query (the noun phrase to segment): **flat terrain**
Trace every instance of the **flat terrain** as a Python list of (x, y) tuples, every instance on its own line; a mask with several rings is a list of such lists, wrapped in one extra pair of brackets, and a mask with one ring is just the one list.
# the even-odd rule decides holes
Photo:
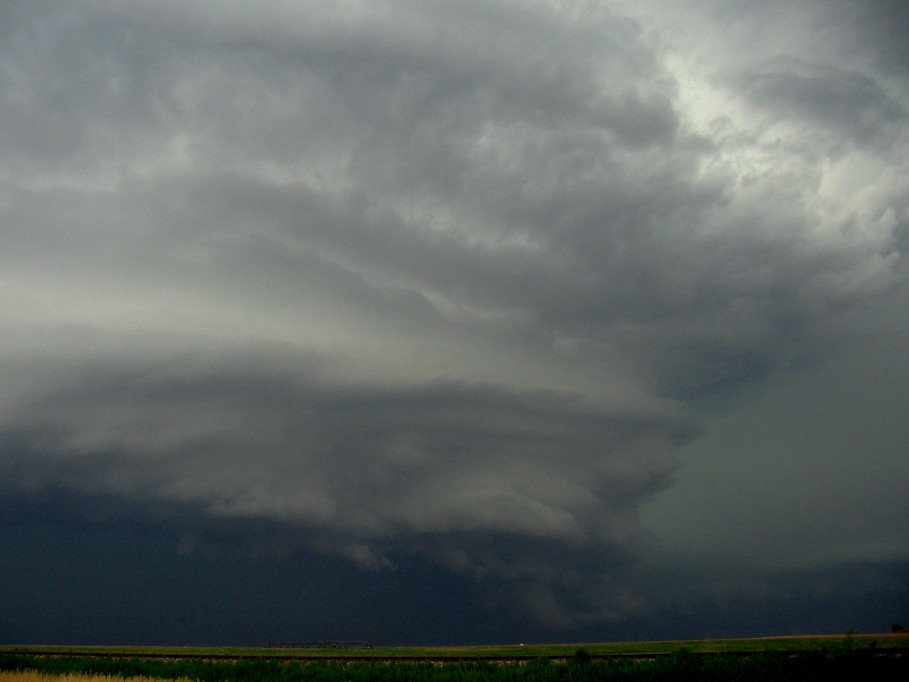
[(310, 648), (288, 647), (175, 647), (19, 645), (0, 645), (0, 654), (9, 654), (146, 657), (153, 658), (256, 659), (309, 659), (313, 658), (443, 660), (511, 660), (541, 658), (569, 658), (581, 647), (594, 658), (668, 655), (683, 649), (697, 654), (781, 652), (801, 653), (831, 651), (877, 651), (895, 654), (904, 652), (909, 656), (909, 633), (893, 634), (880, 634), (769, 637), (740, 639), (659, 641), (653, 642), (581, 643), (443, 647)]
[[(10, 673), (12, 677), (0, 678), (0, 682), (42, 682), (33, 678), (18, 677), (35, 673), (44, 676), (43, 682), (105, 682), (142, 679), (180, 682), (404, 682), (603, 682), (679, 682), (685, 680), (723, 680), (727, 682), (753, 682), (862, 680), (869, 682), (903, 682), (909, 678), (909, 637), (889, 635), (841, 636), (819, 637), (776, 637), (755, 639), (451, 647), (339, 648), (279, 648), (72, 646), (0, 646), (0, 673)], [(61, 677), (74, 674), (95, 677), (94, 680)]]

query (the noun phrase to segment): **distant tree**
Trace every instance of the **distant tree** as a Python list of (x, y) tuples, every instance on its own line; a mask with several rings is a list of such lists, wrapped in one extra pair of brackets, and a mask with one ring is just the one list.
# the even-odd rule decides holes
[(572, 657), (572, 662), (576, 664), (587, 665), (591, 660), (591, 654), (584, 648), (582, 647), (577, 649), (574, 653)]
[(892, 633), (900, 633), (905, 632), (905, 630), (902, 625), (898, 624), (893, 624), (891, 627)]

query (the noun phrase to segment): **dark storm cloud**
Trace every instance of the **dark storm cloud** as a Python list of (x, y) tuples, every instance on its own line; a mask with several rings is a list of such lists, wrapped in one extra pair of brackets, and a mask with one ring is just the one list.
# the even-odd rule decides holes
[(907, 76), (905, 66), (909, 61), (909, 50), (903, 37), (909, 28), (909, 10), (906, 5), (898, 0), (877, 0), (873, 2), (857, 4), (846, 2), (830, 3), (821, 10), (827, 15), (827, 19), (848, 49), (856, 53), (869, 56), (873, 65), (887, 76), (905, 80)]
[(818, 125), (831, 128), (846, 139), (889, 145), (900, 128), (904, 127), (909, 115), (903, 106), (889, 96), (884, 88), (870, 77), (831, 65), (797, 61), (781, 58), (760, 66), (754, 71), (743, 76), (743, 86), (748, 97), (758, 106), (774, 109), (785, 118), (801, 119), (813, 127)]
[[(69, 518), (85, 525), (154, 528), (187, 548), (214, 545), (343, 556), (362, 567), (387, 570), (413, 557), (498, 585), (551, 626), (607, 622), (648, 609), (633, 576), (636, 561), (655, 549), (638, 511), (657, 497), (692, 494), (674, 482), (682, 447), (720, 446), (727, 471), (722, 482), (701, 481), (702, 490), (735, 489), (736, 439), (768, 405), (748, 390), (790, 391), (819, 406), (806, 433), (836, 411), (813, 371), (855, 358), (861, 330), (876, 325), (875, 348), (896, 348), (906, 333), (893, 301), (903, 299), (909, 201), (906, 124), (909, 98), (896, 69), (897, 47), (863, 47), (857, 36), (879, 34), (883, 6), (851, 15), (808, 2), (785, 16), (750, 4), (739, 13), (707, 1), (681, 8), (502, 2), (314, 4), (159, 2), (5, 4), (0, 65), (2, 165), (0, 280), (0, 424), (5, 518)], [(753, 549), (798, 552), (804, 560), (852, 551), (832, 533), (799, 551), (808, 521)], [(761, 442), (753, 459), (777, 473), (785, 467), (779, 451), (807, 463), (820, 461), (812, 446)], [(739, 549), (762, 515), (732, 505), (727, 515), (735, 537), (718, 532), (717, 547)], [(836, 375), (858, 388), (903, 362), (882, 352), (871, 368)], [(725, 438), (720, 402), (740, 399), (729, 440), (694, 439), (700, 419)], [(894, 522), (863, 526), (901, 552)], [(832, 464), (818, 487), (836, 495), (845, 481)], [(903, 432), (888, 420), (884, 462)], [(705, 518), (692, 501), (674, 519)], [(899, 396), (890, 389), (873, 394), (883, 404)], [(885, 487), (876, 472), (867, 494)]]
[[(294, 370), (257, 351), (252, 356), (196, 354), (159, 365), (98, 359), (80, 368), (48, 368), (55, 381), (30, 398), (19, 415), (7, 416), (4, 434), (3, 487), (14, 501), (24, 492), (35, 496), (44, 515), (76, 521), (116, 523), (117, 516), (176, 532), (191, 542), (218, 542), (229, 536), (253, 549), (303, 549), (342, 555), (369, 569), (393, 565), (394, 555), (429, 555), (452, 569), (494, 579), (505, 579), (538, 591), (603, 581), (611, 560), (622, 564), (648, 543), (648, 536), (635, 519), (634, 506), (665, 485), (674, 468), (672, 451), (690, 436), (690, 427), (657, 414), (594, 411), (582, 406), (576, 397), (547, 393), (518, 393), (499, 387), (443, 381), (412, 387), (325, 386), (304, 362)], [(570, 623), (571, 613), (556, 612), (555, 619)]]

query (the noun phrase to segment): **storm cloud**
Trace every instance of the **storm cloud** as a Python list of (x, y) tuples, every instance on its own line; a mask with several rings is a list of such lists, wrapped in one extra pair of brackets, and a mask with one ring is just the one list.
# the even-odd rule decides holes
[[(906, 250), (909, 228), (909, 95), (897, 34), (886, 33), (887, 17), (907, 18), (894, 4), (807, 3), (785, 10), (715, 3), (381, 2), (326, 3), (157, 2), (8, 2), (0, 10), (0, 332), (0, 520), (10, 528), (31, 524), (150, 533), (191, 556), (213, 549), (274, 557), (342, 557), (365, 575), (392, 575), (417, 560), (478, 583), (547, 628), (593, 626), (656, 613), (683, 592), (682, 566), (740, 564), (755, 570), (833, 570), (830, 562), (881, 562), (903, 573), (909, 556), (905, 527), (907, 469)], [(653, 588), (656, 572), (681, 586)]]

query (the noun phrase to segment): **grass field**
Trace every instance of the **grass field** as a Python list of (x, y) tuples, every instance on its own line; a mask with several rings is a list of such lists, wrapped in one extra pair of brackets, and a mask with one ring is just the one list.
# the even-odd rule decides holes
[(0, 653), (26, 653), (113, 656), (145, 656), (207, 658), (307, 658), (314, 657), (356, 659), (362, 658), (447, 659), (517, 659), (570, 657), (581, 647), (593, 657), (608, 656), (667, 655), (682, 649), (695, 653), (786, 652), (821, 652), (837, 650), (861, 651), (902, 649), (909, 648), (909, 633), (893, 634), (881, 634), (766, 637), (758, 638), (600, 643), (583, 643), (434, 647), (383, 647), (358, 649), (247, 647), (171, 647), (0, 645)]
[(0, 646), (0, 682), (93, 682), (166, 680), (200, 682), (374, 682), (497, 682), (595, 680), (669, 682), (689, 681), (764, 682), (832, 682), (836, 680), (903, 682), (909, 678), (909, 638), (905, 634), (825, 637), (784, 637), (749, 639), (619, 643), (581, 643), (553, 645), (351, 649), (205, 648), (172, 647), (96, 647)]
[[(107, 675), (89, 675), (72, 673), (59, 675), (50, 675), (33, 671), (24, 671), (10, 672), (0, 672), (0, 682), (119, 682), (124, 678)], [(142, 677), (131, 678), (131, 682), (157, 682), (156, 678)]]

